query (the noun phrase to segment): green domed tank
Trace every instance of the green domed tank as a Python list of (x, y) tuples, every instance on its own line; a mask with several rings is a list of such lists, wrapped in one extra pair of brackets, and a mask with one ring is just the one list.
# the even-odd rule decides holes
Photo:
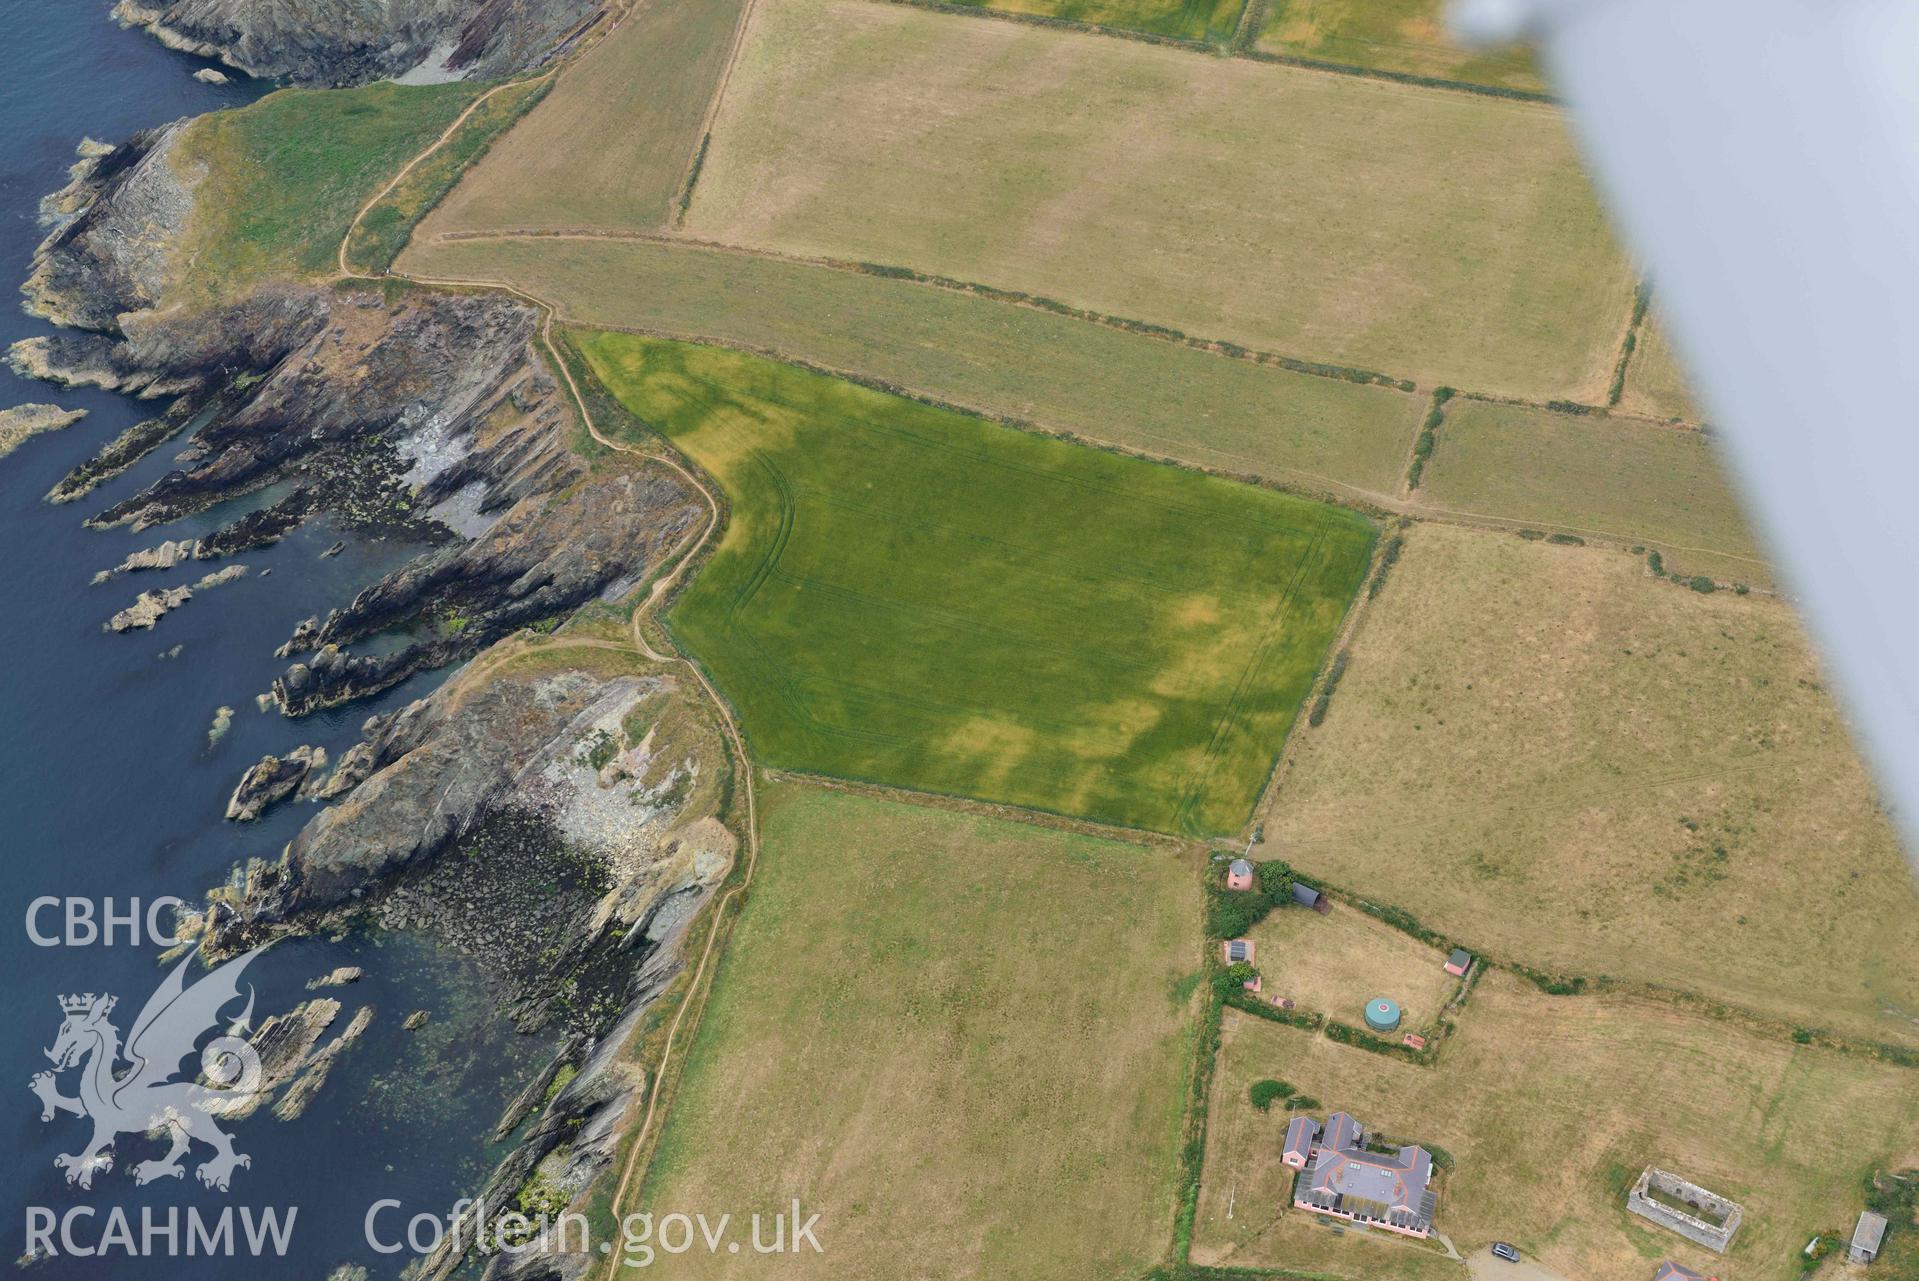
[(1401, 1011), (1397, 1002), (1388, 998), (1380, 997), (1368, 1001), (1365, 1010), (1365, 1021), (1368, 1027), (1375, 1032), (1388, 1033), (1396, 1030), (1401, 1022)]

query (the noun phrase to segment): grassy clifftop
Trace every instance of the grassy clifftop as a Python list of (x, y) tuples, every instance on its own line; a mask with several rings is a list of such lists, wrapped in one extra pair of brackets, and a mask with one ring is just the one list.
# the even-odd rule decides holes
[(174, 162), (194, 188), (194, 212), (175, 260), (175, 296), (188, 302), (217, 300), (264, 279), (318, 279), (334, 274), (338, 247), (358, 209), (413, 157), (433, 142), (486, 87), (468, 82), (415, 87), (383, 83), (347, 90), (285, 90), (241, 109), (210, 114), (191, 123)]

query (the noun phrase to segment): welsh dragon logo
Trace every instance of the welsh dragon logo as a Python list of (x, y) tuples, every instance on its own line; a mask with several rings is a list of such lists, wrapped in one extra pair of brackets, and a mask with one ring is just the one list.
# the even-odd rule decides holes
[[(64, 1111), (93, 1121), (92, 1140), (79, 1153), (56, 1156), (68, 1183), (91, 1189), (94, 1174), (112, 1169), (111, 1149), (118, 1134), (141, 1133), (171, 1140), (165, 1156), (135, 1164), (131, 1171), (137, 1185), (184, 1174), (182, 1161), (196, 1140), (214, 1152), (194, 1173), (205, 1186), (226, 1191), (235, 1168), (251, 1165), (213, 1118), (258, 1090), (262, 1070), (257, 1052), (240, 1035), (220, 1035), (198, 1050), (198, 1079), (175, 1080), (204, 1034), (220, 1026), (220, 1012), (240, 997), (239, 978), (259, 949), (226, 962), (189, 987), (185, 972), (194, 959), (192, 952), (171, 971), (136, 1017), (123, 1047), (118, 1030), (109, 1019), (118, 999), (108, 993), (61, 996), (64, 1018), (52, 1048), (45, 1051), (55, 1068), (35, 1074), (29, 1086), (41, 1101), (43, 1122)], [(58, 1074), (80, 1068), (78, 1097), (60, 1094)], [(234, 1030), (249, 1026), (254, 996), (249, 985), (246, 1006)]]

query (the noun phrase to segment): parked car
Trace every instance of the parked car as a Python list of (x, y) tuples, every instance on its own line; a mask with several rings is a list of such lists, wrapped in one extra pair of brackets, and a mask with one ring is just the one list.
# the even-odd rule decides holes
[(1491, 1247), (1491, 1251), (1495, 1256), (1510, 1262), (1520, 1262), (1520, 1253), (1513, 1245), (1502, 1242), (1494, 1242)]

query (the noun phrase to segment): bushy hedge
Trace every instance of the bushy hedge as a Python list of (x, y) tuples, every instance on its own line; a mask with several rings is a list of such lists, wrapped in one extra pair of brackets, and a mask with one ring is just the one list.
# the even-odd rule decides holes
[(1316, 727), (1322, 724), (1328, 712), (1331, 698), (1342, 676), (1348, 661), (1348, 653), (1343, 650), (1334, 658), (1326, 678), (1312, 705), (1308, 718), (1310, 726)]
[(1619, 405), (1623, 397), (1630, 360), (1636, 348), (1637, 342), (1636, 332), (1628, 332), (1624, 340), (1619, 358), (1610, 384), (1606, 403), (1609, 408)]
[(1235, 995), (1244, 992), (1244, 983), (1254, 978), (1257, 972), (1250, 963), (1242, 961), (1223, 968), (1214, 980), (1215, 989), (1222, 999), (1229, 1000)]
[[(1222, 1003), (1239, 1011), (1277, 1023), (1311, 1031), (1319, 1029), (1325, 1021), (1323, 1016), (1317, 1013), (1298, 1010), (1286, 1010), (1235, 985), (1223, 998)], [(1316, 1106), (1316, 1101), (1309, 1100), (1304, 1104), (1294, 1104), (1290, 1106)]]
[(1407, 480), (1408, 489), (1418, 489), (1425, 464), (1436, 446), (1436, 433), (1444, 419), (1444, 406), (1456, 393), (1453, 388), (1443, 386), (1435, 389), (1431, 407), (1424, 419), (1416, 439)]
[(1377, 570), (1368, 586), (1368, 600), (1376, 597), (1382, 589), (1387, 575), (1402, 554), (1404, 542), (1404, 536), (1395, 532), (1385, 543), (1381, 553)]
[(1542, 991), (1549, 995), (1559, 996), (1578, 995), (1586, 992), (1587, 980), (1583, 977), (1567, 978), (1546, 973), (1515, 963), (1509, 967), (1530, 981)]
[(1249, 1090), (1250, 1102), (1261, 1111), (1268, 1111), (1273, 1102), (1290, 1098), (1297, 1093), (1294, 1087), (1284, 1081), (1269, 1079), (1263, 1079), (1253, 1083)]
[(1255, 864), (1255, 887), (1246, 891), (1228, 891), (1216, 875), (1208, 886), (1207, 935), (1215, 940), (1241, 937), (1266, 916), (1271, 909), (1290, 901), (1293, 888), (1293, 878), (1290, 868), (1281, 860), (1269, 860)]
[(1336, 1021), (1329, 1021), (1325, 1026), (1324, 1031), (1327, 1038), (1339, 1043), (1373, 1052), (1417, 1060), (1418, 1054), (1411, 1048), (1398, 1041), (1388, 1040)]

